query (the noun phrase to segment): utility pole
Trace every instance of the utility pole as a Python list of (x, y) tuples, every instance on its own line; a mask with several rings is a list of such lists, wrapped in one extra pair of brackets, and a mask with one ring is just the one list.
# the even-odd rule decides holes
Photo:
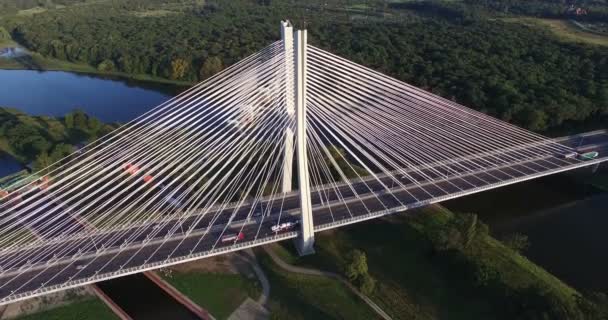
[[(293, 117), (295, 110), (296, 132), (297, 166), (301, 213), (300, 228), (300, 234), (296, 241), (296, 246), (300, 255), (314, 254), (314, 225), (312, 213), (310, 191), (310, 184), (307, 153), (307, 114), (306, 107), (307, 51), (307, 30), (299, 30), (294, 33), (291, 25), (287, 20), (280, 24), (285, 49), (287, 80), (287, 115)], [(291, 191), (291, 187), (293, 156), (293, 131), (288, 127), (285, 134), (285, 150), (283, 184), (283, 192)]]

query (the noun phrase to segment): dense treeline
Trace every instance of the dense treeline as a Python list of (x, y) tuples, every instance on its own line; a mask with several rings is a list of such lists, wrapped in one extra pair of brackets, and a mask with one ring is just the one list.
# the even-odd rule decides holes
[[(138, 1), (114, 0), (104, 4), (90, 4), (49, 11), (32, 17), (9, 20), (5, 27), (17, 41), (32, 50), (49, 57), (92, 65), (104, 72), (118, 71), (133, 74), (146, 74), (169, 79), (187, 81), (202, 80), (279, 38), (277, 22), (284, 17), (308, 26), (312, 43), (356, 61), (479, 110), (537, 131), (558, 127), (569, 121), (581, 121), (608, 114), (608, 52), (605, 48), (563, 43), (548, 33), (527, 26), (486, 18), (486, 13), (465, 7), (463, 3), (411, 2), (404, 4), (406, 10), (396, 10), (394, 14), (409, 12), (403, 20), (356, 19), (346, 14), (346, 19), (321, 4), (315, 12), (309, 4), (304, 9), (289, 1), (219, 0), (208, 2), (168, 0)], [(467, 0), (488, 7), (495, 1)], [(538, 0), (544, 4), (570, 5), (566, 3)], [(496, 1), (518, 6), (523, 1)], [(414, 11), (418, 18), (409, 18)]]
[(568, 120), (584, 120), (595, 115), (608, 113), (608, 53), (605, 49), (566, 44), (553, 40), (547, 35), (520, 25), (493, 21), (479, 20), (465, 24), (456, 24), (432, 21), (410, 24), (405, 28), (399, 25), (332, 25), (326, 32), (313, 26), (311, 33), (316, 36), (322, 47), (366, 65), (479, 110), (535, 130), (542, 130), (559, 125)]
[[(500, 250), (509, 259), (516, 259), (517, 253), (501, 244), (490, 236), (488, 226), (478, 219), (475, 214), (453, 214), (449, 212), (436, 212), (429, 216), (421, 215), (414, 218), (413, 225), (424, 234), (430, 244), (433, 259), (439, 261), (442, 268), (471, 284), (486, 297), (496, 307), (496, 319), (528, 319), (599, 320), (608, 318), (608, 296), (602, 293), (592, 292), (584, 296), (577, 293), (571, 296), (569, 291), (558, 285), (535, 281), (538, 283), (525, 283), (523, 275), (513, 277), (510, 270), (502, 262), (487, 258), (490, 250)], [(516, 279), (522, 283), (513, 283)], [(491, 245), (495, 249), (488, 249)]]
[(428, 1), (411, 1), (390, 3), (389, 7), (396, 9), (424, 9), (447, 15), (495, 15), (506, 16), (519, 15), (560, 19), (573, 19), (592, 22), (608, 22), (608, 2), (601, 0), (598, 1), (594, 0), (589, 1), (585, 0), (574, 1), (554, 0), (468, 0), (449, 2), (432, 0)]
[[(29, 48), (46, 56), (74, 62), (83, 62), (95, 66), (101, 71), (118, 71), (137, 74), (147, 74), (175, 80), (194, 81), (205, 78), (221, 70), (224, 65), (229, 65), (254, 52), (277, 38), (277, 20), (266, 17), (267, 21), (258, 21), (256, 16), (237, 6), (226, 8), (225, 14), (217, 15), (212, 7), (196, 12), (183, 13), (179, 12), (167, 12), (162, 16), (138, 17), (120, 7), (107, 6), (103, 14), (89, 8), (72, 8), (37, 16), (16, 27), (12, 30), (14, 38)], [(230, 20), (230, 16), (239, 18)]]
[(94, 140), (110, 132), (113, 126), (102, 123), (97, 119), (77, 110), (59, 118), (44, 116), (30, 116), (16, 110), (0, 108), (0, 153), (5, 152), (25, 163), (34, 162), (34, 169), (44, 168), (72, 153), (77, 145)]
[(551, 18), (576, 18), (577, 20), (594, 21), (608, 21), (608, 2), (604, 0), (510, 0), (464, 0), (464, 4), (478, 8), (482, 8), (501, 13), (510, 14), (528, 15)]

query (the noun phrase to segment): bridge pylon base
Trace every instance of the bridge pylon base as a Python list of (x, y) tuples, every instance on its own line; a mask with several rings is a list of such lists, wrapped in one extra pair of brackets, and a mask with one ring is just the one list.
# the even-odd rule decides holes
[(300, 236), (295, 239), (294, 240), (296, 248), (298, 252), (299, 256), (303, 256), (310, 255), (315, 253), (314, 246), (314, 237), (310, 237), (307, 239), (301, 236)]

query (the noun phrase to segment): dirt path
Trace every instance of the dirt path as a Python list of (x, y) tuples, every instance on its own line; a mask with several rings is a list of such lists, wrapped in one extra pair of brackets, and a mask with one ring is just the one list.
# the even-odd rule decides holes
[(249, 264), (252, 268), (262, 287), (262, 292), (257, 301), (248, 298), (230, 315), (229, 320), (257, 320), (268, 319), (270, 314), (267, 305), (270, 293), (270, 283), (258, 262), (255, 255), (251, 249), (247, 249), (239, 252), (238, 257)]

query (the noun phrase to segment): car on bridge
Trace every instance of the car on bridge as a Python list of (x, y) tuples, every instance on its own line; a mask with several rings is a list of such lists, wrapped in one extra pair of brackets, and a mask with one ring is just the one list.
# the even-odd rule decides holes
[(582, 160), (592, 160), (598, 157), (599, 155), (600, 154), (596, 151), (590, 151), (592, 152), (588, 152), (580, 154), (579, 157)]
[(277, 233), (275, 232), (279, 232), (286, 231), (292, 229), (296, 226), (299, 225), (300, 221), (298, 220), (294, 220), (296, 221), (290, 221), (276, 224), (271, 227), (271, 231)]
[(221, 242), (224, 243), (233, 242), (237, 241), (242, 240), (246, 237), (245, 236), (243, 232), (238, 232), (240, 233), (228, 234), (221, 237)]
[(577, 157), (578, 155), (578, 153), (576, 152), (568, 152), (566, 153), (560, 154), (561, 158), (568, 159), (573, 159)]

